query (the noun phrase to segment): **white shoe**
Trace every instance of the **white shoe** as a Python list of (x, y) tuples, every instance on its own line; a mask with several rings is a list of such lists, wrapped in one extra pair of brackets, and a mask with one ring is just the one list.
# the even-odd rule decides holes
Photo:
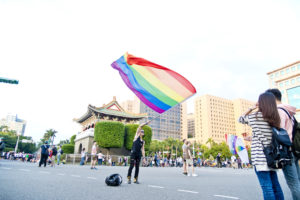
[(192, 174), (193, 177), (197, 177), (199, 175), (195, 174)]
[(191, 176), (191, 174), (186, 175), (189, 176)]

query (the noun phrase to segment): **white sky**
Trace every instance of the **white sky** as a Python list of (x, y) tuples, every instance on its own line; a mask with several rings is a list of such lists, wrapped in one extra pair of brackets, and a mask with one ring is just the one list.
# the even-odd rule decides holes
[[(41, 138), (46, 130), (52, 128), (58, 131), (57, 140), (66, 139), (79, 131), (79, 126), (71, 119), (82, 116), (87, 110), (88, 104), (100, 106), (111, 101), (114, 95), (119, 102), (133, 98), (133, 94), (122, 81), (117, 71), (109, 65), (127, 51), (136, 56), (142, 57), (177, 71), (193, 83), (198, 92), (198, 96), (206, 93), (231, 99), (236, 98), (244, 98), (255, 101), (260, 93), (268, 88), (267, 72), (299, 60), (300, 44), (300, 1), (253, 0), (249, 1), (233, 0), (207, 1), (178, 1), (174, 0), (130, 1), (84, 1), (68, 0), (30, 1), (0, 0), (0, 77), (12, 78), (20, 81), (19, 85), (0, 84), (0, 117), (4, 118), (8, 113), (16, 113), (22, 119), (28, 120), (25, 135), (30, 135), (37, 141)], [(192, 109), (193, 99), (189, 99), (188, 104)]]

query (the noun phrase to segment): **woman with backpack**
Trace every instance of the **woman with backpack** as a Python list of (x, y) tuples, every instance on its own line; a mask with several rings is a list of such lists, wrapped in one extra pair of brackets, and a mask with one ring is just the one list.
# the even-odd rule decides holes
[[(251, 157), (254, 168), (262, 189), (264, 198), (266, 200), (279, 200), (284, 199), (283, 193), (280, 185), (278, 179), (277, 173), (275, 169), (269, 168), (267, 164), (267, 160), (263, 150), (265, 146), (266, 147), (271, 145), (273, 132), (271, 127), (280, 128), (280, 117), (278, 112), (274, 95), (271, 93), (267, 92), (260, 95), (259, 98), (258, 103), (252, 107), (243, 115), (239, 119), (240, 123), (249, 125), (252, 129), (252, 139), (248, 136), (243, 139), (250, 141), (252, 141), (251, 146)], [(254, 112), (254, 110), (258, 110)]]

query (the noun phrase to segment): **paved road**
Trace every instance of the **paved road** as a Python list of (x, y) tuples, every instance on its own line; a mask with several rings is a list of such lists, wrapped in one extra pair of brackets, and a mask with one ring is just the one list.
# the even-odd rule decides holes
[[(132, 184), (130, 185), (126, 184), (126, 174), (129, 167), (98, 167), (98, 170), (92, 170), (87, 166), (61, 165), (54, 168), (46, 167), (39, 168), (36, 164), (26, 163), (15, 161), (10, 161), (0, 160), (0, 200), (40, 200), (44, 199), (59, 200), (87, 200), (91, 199), (112, 200), (122, 199), (141, 200), (157, 199), (168, 200), (196, 199), (211, 200), (233, 199), (258, 200), (262, 199), (262, 193), (260, 189), (259, 184), (253, 170), (242, 170), (206, 168), (201, 168), (196, 170), (198, 177), (187, 177), (181, 174), (182, 169), (178, 168), (141, 168), (140, 173), (140, 185)], [(123, 184), (119, 187), (107, 187), (104, 182), (106, 176), (113, 173), (118, 173), (125, 178)], [(286, 199), (292, 199), (284, 179), (282, 173), (279, 173), (280, 182), (282, 186)]]

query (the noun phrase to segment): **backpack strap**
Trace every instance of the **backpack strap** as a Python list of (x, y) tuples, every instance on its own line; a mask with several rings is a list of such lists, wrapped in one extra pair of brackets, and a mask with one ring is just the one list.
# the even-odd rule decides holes
[(288, 115), (291, 120), (292, 120), (292, 118), (289, 113), (288, 111), (281, 107), (277, 107), (277, 108), (282, 110)]
[(288, 116), (293, 123), (294, 125), (295, 121), (294, 115), (293, 117), (292, 117), (287, 110), (281, 107), (278, 107), (278, 109), (280, 109), (284, 111)]

